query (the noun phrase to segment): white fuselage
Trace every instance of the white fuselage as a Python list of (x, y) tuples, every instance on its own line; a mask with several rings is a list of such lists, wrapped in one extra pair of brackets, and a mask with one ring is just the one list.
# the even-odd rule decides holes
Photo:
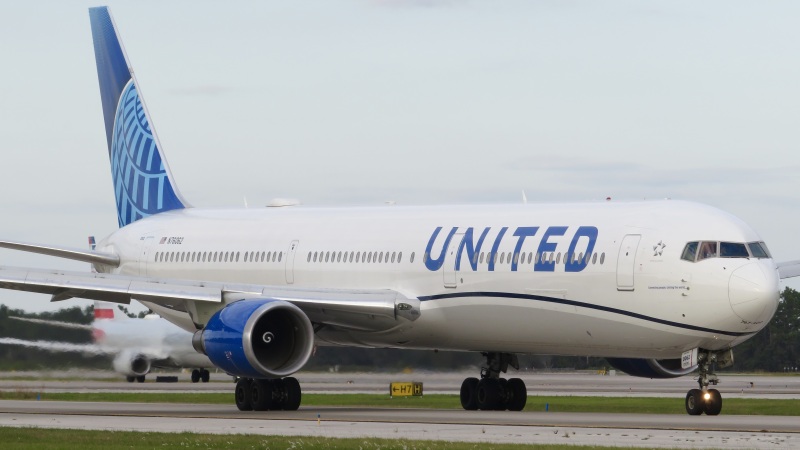
[[(310, 208), (300, 207), (230, 210), (183, 209), (154, 215), (121, 228), (98, 245), (98, 250), (119, 255), (122, 263), (113, 273), (162, 278), (201, 280), (281, 286), (333, 288), (391, 289), (421, 300), (421, 318), (381, 333), (353, 332), (326, 326), (316, 332), (318, 343), (386, 347), (654, 358), (674, 358), (691, 348), (724, 349), (745, 340), (766, 325), (778, 305), (778, 276), (772, 258), (715, 258), (692, 262), (680, 259), (686, 242), (702, 240), (743, 243), (761, 241), (757, 234), (742, 221), (717, 209), (693, 203), (667, 200), (654, 202), (469, 206), (348, 208)], [(191, 331), (195, 328), (186, 314), (148, 303), (157, 313)]]
[[(148, 317), (141, 319), (124, 318), (108, 319), (96, 319), (92, 324), (95, 343), (105, 348), (114, 349), (120, 360), (127, 362), (140, 355), (152, 361), (155, 367), (169, 367), (210, 368), (214, 367), (206, 356), (196, 352), (191, 345), (191, 333), (157, 317)], [(119, 371), (125, 373), (124, 369)]]

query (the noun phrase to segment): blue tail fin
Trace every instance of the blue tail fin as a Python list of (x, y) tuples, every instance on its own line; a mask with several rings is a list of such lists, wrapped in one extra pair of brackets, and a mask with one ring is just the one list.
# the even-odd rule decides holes
[(159, 142), (150, 122), (145, 106), (138, 93), (136, 80), (132, 73), (115, 25), (107, 7), (94, 7), (89, 10), (100, 89), (118, 214), (119, 227), (123, 227), (139, 219), (161, 212), (183, 208), (189, 205), (182, 199), (174, 183)]

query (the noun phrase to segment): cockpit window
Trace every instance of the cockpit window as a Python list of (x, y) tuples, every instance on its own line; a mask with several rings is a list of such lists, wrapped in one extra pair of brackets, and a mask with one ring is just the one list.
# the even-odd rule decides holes
[(752, 242), (747, 244), (750, 250), (750, 252), (754, 258), (769, 258), (771, 257), (767, 249), (765, 244), (762, 242)]
[(717, 256), (717, 242), (704, 241), (700, 244), (700, 248), (698, 256), (696, 261), (700, 261), (705, 259), (712, 258)]
[(749, 255), (746, 244), (741, 243), (720, 242), (720, 256), (724, 258), (748, 258)]
[(686, 244), (681, 257), (682, 260), (686, 260), (694, 263), (696, 255), (698, 246), (698, 242), (690, 242)]

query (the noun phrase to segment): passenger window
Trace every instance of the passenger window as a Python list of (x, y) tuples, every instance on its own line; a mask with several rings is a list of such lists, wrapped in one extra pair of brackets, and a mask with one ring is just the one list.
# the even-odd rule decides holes
[(355, 262), (358, 263), (360, 262), (360, 258), (361, 254), (360, 252), (356, 252)]
[(394, 263), (396, 258), (396, 252), (392, 252), (392, 255), (391, 262)]
[(479, 260), (480, 264), (483, 264), (484, 258), (484, 253), (482, 252), (481, 251)]
[(378, 258), (378, 262), (381, 263), (383, 262), (383, 252), (380, 252)]
[(412, 252), (411, 256), (410, 257), (410, 263), (413, 263), (414, 262), (415, 252)]
[(278, 255), (278, 262), (281, 262), (282, 258), (282, 252), (279, 252)]
[(397, 262), (400, 263), (402, 262), (402, 252), (399, 252), (398, 254), (398, 258)]
[(720, 256), (724, 258), (748, 258), (749, 254), (746, 245), (743, 243), (738, 243), (720, 242)]
[(238, 262), (240, 257), (240, 253), (238, 252), (236, 252), (235, 261)]
[(763, 242), (752, 242), (747, 244), (749, 248), (751, 255), (755, 258), (770, 258), (768, 250)]
[(698, 258), (697, 256), (697, 261), (699, 261), (710, 258), (713, 258), (717, 256), (717, 242), (704, 241), (700, 244)]
[(596, 264), (597, 260), (597, 253), (594, 253), (592, 256), (592, 263), (593, 265)]
[(560, 264), (561, 255), (560, 251), (557, 255), (556, 260), (556, 264)]
[(372, 254), (371, 252), (367, 254), (367, 262), (370, 263), (371, 263), (372, 259)]
[(602, 254), (601, 252), (600, 259), (600, 263), (601, 265), (604, 264), (605, 255), (604, 251)]

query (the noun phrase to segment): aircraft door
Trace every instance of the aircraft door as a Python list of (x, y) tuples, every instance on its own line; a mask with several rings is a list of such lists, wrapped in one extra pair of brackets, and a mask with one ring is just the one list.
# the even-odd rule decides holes
[(148, 276), (147, 272), (147, 268), (148, 260), (150, 256), (152, 246), (154, 241), (154, 237), (152, 236), (145, 236), (141, 238), (140, 254), (139, 263), (139, 272), (140, 276)]
[(294, 265), (296, 253), (299, 244), (299, 240), (293, 240), (290, 244), (285, 262), (285, 279), (287, 284), (294, 284)]
[(464, 236), (463, 231), (458, 233), (454, 234), (449, 244), (443, 265), (443, 277), (444, 287), (449, 288), (453, 288), (457, 287), (457, 272), (455, 268), (456, 262), (456, 254)]
[(617, 261), (617, 289), (620, 291), (634, 291), (634, 285), (635, 259), (641, 235), (626, 235), (622, 241)]

